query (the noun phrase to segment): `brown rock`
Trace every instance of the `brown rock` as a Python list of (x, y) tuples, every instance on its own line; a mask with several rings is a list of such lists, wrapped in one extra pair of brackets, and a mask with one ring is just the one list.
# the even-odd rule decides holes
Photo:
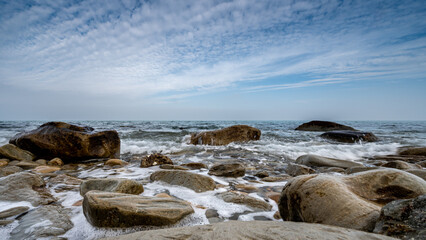
[(111, 159), (107, 160), (104, 164), (104, 165), (109, 166), (123, 166), (128, 165), (128, 163), (120, 159)]
[(189, 169), (182, 166), (177, 166), (169, 164), (164, 164), (159, 166), (161, 167), (159, 168), (164, 169), (179, 170), (189, 170)]
[(48, 165), (53, 166), (62, 166), (64, 165), (63, 161), (59, 158), (54, 158), (48, 162)]
[(262, 132), (258, 129), (245, 125), (236, 125), (229, 127), (223, 129), (212, 131), (201, 132), (196, 134), (192, 134), (191, 138), (190, 143), (196, 145), (200, 144), (211, 145), (226, 145), (232, 142), (245, 142), (253, 140), (259, 140)]
[(254, 176), (261, 178), (269, 177), (269, 173), (266, 171), (259, 171), (261, 172), (257, 172)]
[(296, 128), (295, 130), (304, 131), (322, 131), (322, 132), (338, 130), (347, 130), (356, 131), (354, 128), (340, 124), (334, 122), (324, 121), (309, 121), (311, 122), (304, 123)]
[(321, 134), (320, 137), (333, 140), (335, 141), (347, 143), (355, 143), (360, 141), (367, 142), (374, 142), (378, 141), (378, 139), (373, 133), (369, 132), (349, 131), (345, 131), (341, 130), (343, 131), (332, 131)]
[(146, 197), (134, 195), (118, 193), (111, 193), (96, 191), (91, 191), (85, 194), (83, 204), (83, 211), (86, 218), (93, 226), (102, 227), (129, 227), (143, 225), (167, 225), (175, 223), (187, 215), (194, 212), (190, 204), (184, 201), (171, 198)]
[(37, 167), (41, 165), (35, 162), (23, 161), (21, 161), (18, 163), (14, 165), (22, 168), (26, 170), (32, 169)]
[(426, 170), (422, 169), (407, 169), (409, 170), (404, 170), (407, 172), (417, 176), (421, 178), (426, 181)]
[(236, 184), (235, 187), (237, 190), (250, 193), (255, 192), (257, 192), (259, 189), (256, 187), (252, 185), (242, 184)]
[(401, 155), (415, 155), (426, 156), (426, 147), (423, 147), (419, 148), (412, 148), (404, 150), (399, 153)]
[(0, 168), (8, 165), (9, 161), (8, 159), (0, 159)]
[(51, 173), (57, 171), (59, 171), (61, 168), (53, 166), (39, 166), (34, 169), (33, 168), (33, 172), (40, 173)]
[(310, 174), (316, 173), (315, 172), (315, 170), (309, 167), (303, 165), (297, 164), (291, 164), (289, 163), (287, 167), (286, 171), (289, 175), (294, 177), (295, 176)]
[(26, 151), (12, 144), (7, 144), (0, 147), (0, 156), (2, 156), (9, 159), (13, 159), (21, 161), (33, 161), (35, 158), (34, 154), (28, 151)]
[(44, 159), (39, 159), (34, 162), (40, 165), (47, 165), (47, 161)]
[(347, 169), (346, 169), (345, 173), (348, 174), (353, 174), (355, 173), (367, 171), (379, 169), (379, 167), (352, 167)]
[(173, 198), (173, 197), (166, 193), (158, 193), (160, 194), (156, 194), (155, 197), (164, 198)]
[(140, 167), (148, 167), (165, 164), (169, 164), (173, 165), (173, 164), (172, 160), (168, 157), (159, 153), (155, 153), (148, 156), (147, 156), (141, 160), (141, 164)]
[(2, 168), (0, 168), (0, 177), (7, 176), (15, 173), (24, 171), (25, 170), (20, 167), (16, 166), (6, 166)]
[(279, 211), (276, 211), (274, 215), (273, 214), (274, 219), (278, 220), (282, 219), (281, 218)]
[(243, 165), (239, 163), (218, 163), (220, 164), (216, 164), (211, 167), (208, 173), (210, 175), (228, 177), (241, 177), (245, 175), (245, 169)]
[(277, 203), (278, 203), (281, 196), (281, 193), (275, 192), (269, 192), (265, 194), (267, 195), (266, 196), (271, 199)]
[(41, 158), (45, 158), (50, 159), (55, 157), (59, 157), (63, 160), (71, 160), (75, 161), (80, 160), (96, 158), (119, 158), (120, 150), (120, 140), (117, 131), (110, 131), (94, 132), (92, 127), (81, 127), (61, 122), (50, 122), (42, 125), (37, 129), (19, 134), (13, 137), (9, 142), (21, 148), (29, 151)]
[(80, 194), (83, 196), (88, 192), (92, 190), (97, 190), (107, 192), (124, 193), (129, 194), (133, 194), (138, 195), (144, 191), (143, 185), (135, 180), (115, 178), (108, 178), (104, 179), (91, 179), (83, 181), (80, 187)]
[(184, 171), (174, 170), (161, 170), (163, 171), (158, 171), (151, 174), (150, 179), (153, 181), (162, 181), (168, 183), (172, 185), (176, 185), (186, 187), (191, 189), (197, 192), (201, 192), (213, 190), (215, 189), (216, 185), (213, 179), (209, 177), (202, 175), (194, 173)]
[(291, 176), (287, 175), (285, 176), (281, 176), (267, 177), (263, 178), (262, 181), (267, 182), (276, 182), (287, 181), (292, 178)]
[(0, 219), (2, 219), (18, 215), (28, 211), (29, 209), (29, 207), (25, 206), (19, 206), (21, 207), (16, 207), (5, 210), (0, 212)]
[(203, 168), (207, 169), (208, 168), (205, 164), (198, 162), (192, 162), (190, 163), (189, 163), (184, 164), (180, 165), (191, 169), (199, 169)]
[(382, 167), (394, 168), (402, 170), (414, 169), (418, 169), (422, 168), (418, 166), (413, 164), (407, 163), (403, 161), (397, 160), (393, 161), (390, 161), (382, 165)]
[(219, 193), (215, 195), (221, 198), (226, 202), (228, 202), (245, 205), (253, 209), (253, 210), (262, 211), (270, 211), (272, 208), (272, 206), (264, 201), (244, 194), (240, 194), (236, 192), (222, 192), (224, 193)]

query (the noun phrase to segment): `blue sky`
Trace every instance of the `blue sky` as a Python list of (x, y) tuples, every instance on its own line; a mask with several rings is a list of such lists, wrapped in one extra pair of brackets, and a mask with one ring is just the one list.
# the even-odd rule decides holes
[(252, 1), (246, 0), (224, 1), (132, 1), (63, 1), (57, 0), (19, 1), (0, 1), (0, 120), (267, 120), (305, 120), (316, 119), (339, 120), (426, 120), (426, 7), (425, 1)]

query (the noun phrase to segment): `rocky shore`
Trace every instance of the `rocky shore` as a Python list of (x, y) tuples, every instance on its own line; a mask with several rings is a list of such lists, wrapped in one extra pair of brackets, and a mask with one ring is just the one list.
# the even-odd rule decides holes
[[(394, 237), (402, 239), (426, 239), (426, 147), (406, 148), (393, 155), (376, 156), (359, 161), (331, 158), (307, 153), (291, 161), (265, 165), (258, 159), (247, 161), (231, 157), (210, 159), (200, 162), (178, 162), (171, 156), (159, 153), (133, 156), (120, 155), (120, 137), (116, 130), (99, 131), (89, 126), (78, 126), (61, 122), (48, 122), (35, 129), (20, 133), (10, 139), (9, 143), (0, 147), (0, 238), (9, 239), (95, 239), (109, 236), (113, 239), (147, 239), (151, 238), (170, 239), (390, 239)], [(235, 125), (223, 129), (193, 133), (186, 144), (222, 146), (229, 144), (260, 140), (262, 130), (246, 125)], [(348, 126), (330, 122), (313, 121), (297, 127), (297, 131), (315, 131), (324, 132), (319, 136), (329, 141), (352, 143), (381, 141), (371, 132), (360, 131)], [(81, 233), (82, 228), (92, 232), (90, 237)]]

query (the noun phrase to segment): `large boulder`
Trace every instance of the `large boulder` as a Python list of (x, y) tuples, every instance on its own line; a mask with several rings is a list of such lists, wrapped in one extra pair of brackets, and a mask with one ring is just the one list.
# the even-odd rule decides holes
[(143, 225), (157, 225), (155, 226), (174, 224), (187, 215), (193, 213), (194, 211), (189, 203), (184, 201), (172, 198), (150, 197), (146, 197), (128, 194), (103, 192), (99, 191), (90, 191), (85, 194), (83, 202), (83, 211), (86, 218), (93, 226), (102, 227), (129, 227)]
[(19, 224), (10, 234), (10, 239), (12, 240), (16, 239), (17, 240), (26, 239), (31, 240), (42, 239), (49, 239), (52, 237), (64, 234), (73, 227), (73, 224), (69, 217), (69, 212), (61, 206), (48, 205), (46, 206), (42, 206), (36, 209), (31, 211), (25, 215), (19, 220)]
[(235, 125), (233, 126), (218, 130), (201, 132), (196, 134), (192, 134), (191, 138), (190, 143), (195, 145), (199, 144), (210, 145), (226, 145), (232, 142), (245, 142), (253, 140), (259, 140), (261, 135), (261, 131), (259, 129), (245, 125)]
[(361, 167), (365, 166), (363, 164), (347, 160), (343, 160), (318, 156), (319, 155), (306, 154), (308, 155), (303, 155), (297, 158), (296, 163), (301, 164), (308, 166), (321, 167), (337, 167), (344, 168), (357, 167)]
[(346, 176), (335, 176), (323, 174), (313, 175), (305, 175), (294, 178), (287, 183), (284, 188), (279, 203), (279, 208), (281, 216), (283, 220), (292, 221), (299, 221), (332, 225), (367, 231), (372, 231), (376, 222), (379, 217), (381, 207), (388, 202), (398, 199), (412, 198), (426, 193), (426, 182), (422, 179), (406, 172), (394, 169), (386, 169), (382, 170), (374, 170)]
[(248, 239), (268, 240), (275, 239), (288, 240), (305, 239), (328, 240), (332, 239), (347, 240), (388, 240), (395, 239), (386, 236), (338, 227), (319, 224), (314, 224), (291, 222), (248, 221), (229, 221), (227, 222), (217, 223), (213, 224), (155, 230), (138, 232), (109, 238), (105, 238), (102, 240), (128, 240), (151, 239), (186, 239), (209, 240), (214, 240), (219, 239), (223, 240)]
[(226, 177), (241, 177), (245, 175), (245, 168), (242, 164), (238, 163), (234, 163), (230, 162), (232, 163), (219, 163), (212, 166), (209, 170), (208, 174), (210, 175)]
[(374, 142), (378, 140), (378, 139), (374, 134), (370, 132), (350, 131), (343, 130), (341, 131), (332, 131), (321, 134), (320, 136), (324, 138), (329, 139), (340, 142), (349, 143), (355, 143), (360, 141), (367, 142)]
[(272, 206), (264, 201), (254, 197), (248, 196), (248, 195), (235, 192), (224, 192), (216, 194), (216, 196), (222, 199), (226, 202), (245, 205), (253, 209), (253, 210), (262, 211), (270, 211), (272, 208)]
[(304, 131), (322, 131), (322, 132), (338, 130), (348, 130), (355, 131), (355, 129), (349, 126), (344, 125), (333, 122), (327, 121), (309, 121), (311, 122), (304, 123), (296, 128), (295, 130)]
[(0, 156), (10, 159), (18, 160), (23, 161), (33, 161), (35, 158), (34, 154), (31, 153), (31, 152), (21, 149), (18, 147), (12, 144), (7, 144), (0, 147)]
[(162, 181), (172, 185), (176, 185), (186, 187), (191, 189), (197, 192), (203, 192), (213, 190), (215, 189), (216, 185), (213, 179), (207, 176), (202, 175), (194, 173), (178, 170), (160, 170), (162, 171), (157, 171), (150, 175), (150, 179), (153, 181)]
[(0, 179), (0, 201), (29, 201), (32, 205), (37, 206), (41, 204), (45, 205), (54, 202), (55, 200), (50, 194), (46, 188), (44, 188), (45, 184), (43, 180), (39, 175), (26, 172), (20, 172), (1, 178)]
[(389, 203), (382, 208), (379, 220), (376, 224), (374, 232), (404, 239), (426, 239), (426, 195), (422, 195), (416, 198), (404, 200), (397, 200)]
[(426, 156), (426, 147), (422, 147), (418, 148), (411, 148), (404, 150), (399, 153), (401, 155), (415, 155)]
[(88, 191), (97, 190), (107, 192), (111, 192), (131, 194), (140, 195), (144, 190), (143, 185), (137, 181), (129, 179), (111, 178), (105, 179), (91, 179), (83, 181), (80, 186), (80, 193), (83, 197)]
[(148, 167), (160, 165), (167, 164), (173, 165), (174, 164), (172, 160), (168, 157), (159, 153), (153, 153), (155, 154), (151, 154), (145, 157), (141, 160), (141, 165), (139, 166), (145, 168)]
[(18, 134), (11, 139), (10, 143), (15, 145), (23, 149), (31, 152), (40, 158), (50, 159), (55, 157), (59, 157), (63, 160), (80, 160), (98, 158), (119, 158), (120, 152), (120, 139), (117, 132), (113, 130), (97, 132), (92, 128), (88, 127), (81, 127), (61, 122), (50, 122), (42, 125), (38, 128), (31, 131)]

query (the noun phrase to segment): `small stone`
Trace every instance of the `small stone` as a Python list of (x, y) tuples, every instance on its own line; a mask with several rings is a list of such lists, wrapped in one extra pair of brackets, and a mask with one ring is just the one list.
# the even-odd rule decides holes
[(208, 218), (219, 217), (218, 211), (215, 209), (207, 209), (205, 213), (206, 217)]
[(6, 166), (2, 168), (0, 168), (0, 177), (8, 176), (9, 175), (20, 172), (24, 171), (25, 170), (20, 167), (16, 166)]
[(20, 162), (15, 165), (16, 166), (20, 167), (26, 170), (32, 169), (37, 167), (41, 165), (35, 162), (23, 161)]
[(257, 172), (254, 176), (261, 178), (269, 177), (269, 173), (265, 171), (259, 171), (261, 172)]
[(104, 165), (109, 166), (123, 166), (128, 165), (128, 163), (120, 159), (111, 159), (107, 160), (104, 164)]
[(42, 173), (50, 173), (61, 170), (61, 168), (52, 166), (39, 166), (34, 169), (33, 168), (33, 172), (44, 174)]
[(348, 174), (353, 174), (355, 173), (367, 171), (379, 169), (379, 167), (352, 167), (347, 169), (346, 169), (345, 173)]
[(242, 204), (247, 206), (255, 210), (266, 211), (270, 211), (273, 207), (267, 203), (266, 202), (261, 200), (244, 194), (240, 194), (235, 192), (222, 192), (224, 193), (219, 193), (215, 195), (221, 198), (226, 202), (229, 202), (238, 204)]
[(236, 183), (235, 188), (241, 191), (250, 193), (255, 192), (259, 191), (258, 190), (258, 188), (254, 186), (250, 185), (242, 184), (237, 184)]
[(295, 177), (295, 176), (311, 174), (315, 173), (315, 170), (309, 167), (303, 165), (297, 164), (291, 164), (289, 163), (287, 167), (286, 172), (291, 176)]
[(403, 161), (399, 160), (394, 160), (396, 161), (390, 161), (382, 165), (382, 167), (394, 168), (402, 170), (413, 169), (419, 169), (419, 167), (413, 164), (407, 163)]
[(426, 156), (426, 147), (423, 147), (419, 148), (412, 148), (404, 150), (399, 153), (401, 155), (415, 155)]
[(80, 200), (78, 201), (71, 205), (74, 206), (82, 206), (83, 200)]
[(0, 219), (0, 226), (4, 226), (14, 222), (16, 220), (6, 220)]
[(275, 192), (269, 192), (265, 194), (267, 195), (266, 196), (271, 199), (277, 203), (278, 203), (281, 196), (281, 193)]
[(59, 158), (54, 158), (48, 162), (48, 165), (53, 166), (62, 166), (64, 165), (63, 161)]
[(172, 160), (168, 157), (159, 153), (155, 153), (148, 156), (147, 156), (141, 160), (141, 165), (139, 166), (144, 168), (159, 165), (165, 164), (169, 164), (173, 165), (173, 164)]
[(263, 178), (262, 181), (267, 182), (278, 182), (287, 181), (292, 178), (291, 176), (287, 175), (288, 176), (283, 176), (267, 177)]
[(8, 159), (0, 159), (0, 168), (8, 165), (9, 161)]
[(281, 219), (281, 215), (280, 215), (279, 211), (276, 211), (274, 215), (273, 214), (274, 219), (279, 220)]

